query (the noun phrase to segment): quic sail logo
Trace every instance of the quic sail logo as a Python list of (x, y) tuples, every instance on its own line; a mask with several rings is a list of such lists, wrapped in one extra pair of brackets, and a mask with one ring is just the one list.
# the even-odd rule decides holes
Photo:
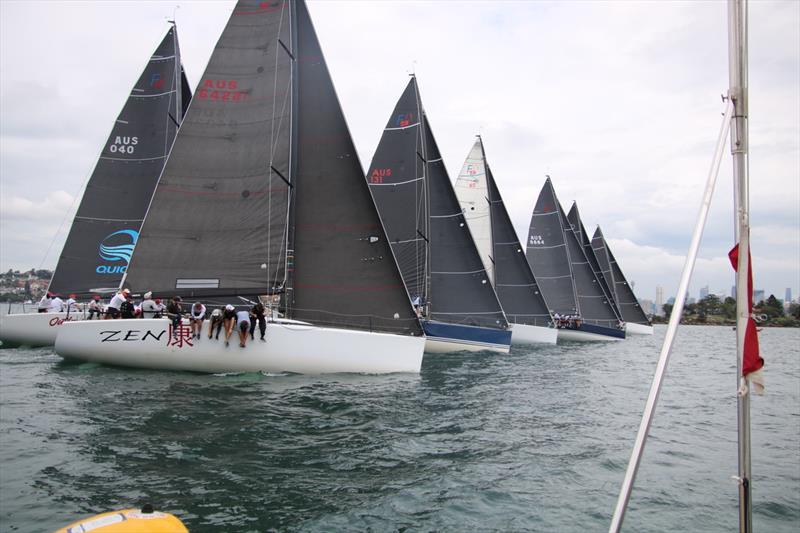
[(96, 267), (97, 274), (123, 274), (125, 273), (139, 235), (138, 231), (125, 229), (115, 232), (105, 237), (101, 242), (99, 246), (99, 257), (104, 260), (110, 262), (124, 262), (124, 264), (108, 265), (110, 264), (101, 264)]

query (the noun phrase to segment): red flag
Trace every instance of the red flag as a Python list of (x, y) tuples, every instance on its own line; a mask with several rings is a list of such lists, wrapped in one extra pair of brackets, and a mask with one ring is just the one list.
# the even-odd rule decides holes
[[(751, 256), (748, 250), (748, 273), (747, 278), (748, 312), (749, 315), (745, 332), (743, 357), (742, 366), (742, 374), (745, 378), (750, 375), (755, 391), (759, 393), (763, 391), (763, 379), (760, 373), (756, 374), (764, 365), (764, 361), (759, 352), (759, 347), (756, 324), (752, 317), (753, 297), (752, 264)], [(738, 269), (738, 243), (728, 254), (731, 264), (736, 272)]]

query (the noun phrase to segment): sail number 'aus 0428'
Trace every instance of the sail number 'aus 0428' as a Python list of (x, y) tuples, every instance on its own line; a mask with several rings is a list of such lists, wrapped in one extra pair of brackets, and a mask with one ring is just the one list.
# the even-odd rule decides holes
[(135, 147), (138, 143), (138, 136), (118, 136), (115, 137), (114, 143), (109, 146), (109, 152), (113, 153), (128, 154), (133, 154), (135, 150)]
[(238, 84), (236, 80), (207, 79), (203, 81), (202, 86), (196, 93), (196, 97), (200, 99), (213, 100), (227, 102), (241, 102), (248, 94), (238, 89)]

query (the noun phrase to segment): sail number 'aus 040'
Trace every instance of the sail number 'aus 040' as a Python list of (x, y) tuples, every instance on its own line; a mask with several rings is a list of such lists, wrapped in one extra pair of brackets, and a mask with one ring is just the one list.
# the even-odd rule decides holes
[(135, 150), (135, 147), (138, 143), (138, 136), (118, 136), (115, 137), (114, 143), (109, 146), (109, 152), (113, 153), (128, 154), (133, 154)]

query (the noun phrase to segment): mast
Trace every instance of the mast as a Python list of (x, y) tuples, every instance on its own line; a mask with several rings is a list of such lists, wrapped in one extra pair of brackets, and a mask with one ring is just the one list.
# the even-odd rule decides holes
[(737, 375), (738, 443), (739, 520), (739, 532), (746, 533), (752, 532), (750, 436), (750, 393), (749, 379), (742, 375), (745, 339), (750, 313), (748, 279), (750, 270), (749, 221), (748, 130), (747, 19), (746, 0), (728, 0), (729, 50), (729, 87), (728, 97), (735, 108), (731, 124), (731, 152), (733, 160), (734, 189), (737, 219), (736, 234), (739, 250), (736, 280), (737, 310)]

